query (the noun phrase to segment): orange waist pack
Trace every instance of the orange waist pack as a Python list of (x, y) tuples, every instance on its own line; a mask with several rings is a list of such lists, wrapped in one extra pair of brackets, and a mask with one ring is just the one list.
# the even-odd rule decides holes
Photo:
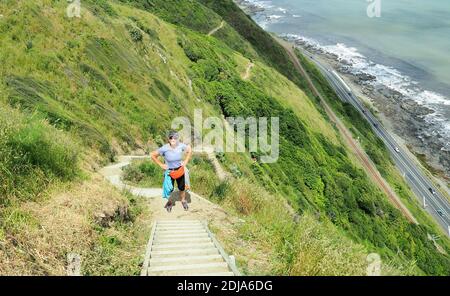
[(169, 174), (171, 178), (176, 179), (177, 179), (183, 176), (184, 174), (184, 168), (182, 165), (179, 169), (170, 171), (170, 173)]

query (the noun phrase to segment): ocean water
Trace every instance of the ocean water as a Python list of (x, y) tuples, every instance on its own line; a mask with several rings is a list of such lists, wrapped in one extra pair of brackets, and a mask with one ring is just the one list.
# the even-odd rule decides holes
[(367, 8), (370, 3), (365, 0), (246, 0), (247, 4), (253, 4), (265, 10), (252, 16), (256, 22), (266, 30), (302, 40), (327, 52), (337, 54), (341, 60), (351, 64), (353, 73), (369, 73), (377, 78), (374, 83), (381, 83), (436, 111), (425, 118), (433, 131), (438, 131), (447, 143), (445, 149), (450, 149), (450, 0), (380, 0), (381, 6), (380, 17), (368, 17)]

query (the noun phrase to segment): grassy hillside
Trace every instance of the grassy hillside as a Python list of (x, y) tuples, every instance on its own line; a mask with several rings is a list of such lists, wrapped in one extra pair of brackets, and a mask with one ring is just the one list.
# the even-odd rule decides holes
[(413, 193), (400, 173), (396, 168), (394, 162), (382, 140), (375, 135), (370, 125), (351, 104), (341, 101), (329, 84), (317, 68), (298, 51), (296, 53), (307, 71), (312, 78), (317, 88), (327, 100), (330, 105), (345, 123), (352, 133), (354, 138), (358, 138), (360, 143), (376, 166), (380, 173), (396, 192), (403, 202), (418, 220), (420, 224), (424, 224), (431, 228), (437, 233), (442, 232), (442, 230), (426, 211), (423, 211), (422, 206)]
[[(198, 32), (206, 34), (215, 28), (219, 27), (223, 18), (212, 10), (202, 5), (200, 1), (156, 0), (152, 1), (140, 0), (120, 0), (120, 1), (150, 12), (168, 22), (178, 26), (194, 30)], [(255, 50), (247, 39), (239, 34), (240, 32), (235, 30), (231, 23), (226, 23), (224, 27), (218, 31), (215, 35), (225, 42), (231, 48), (239, 52), (249, 58), (256, 58), (258, 55), (258, 48)]]
[[(222, 163), (237, 179), (223, 184), (214, 177), (212, 167), (199, 158), (193, 164), (193, 188), (242, 218), (244, 223), (235, 226), (236, 235), (218, 233), (229, 251), (238, 255), (239, 267), (250, 274), (364, 274), (367, 254), (375, 251), (382, 255), (386, 274), (450, 274), (449, 241), (440, 242), (446, 254), (441, 254), (427, 236), (436, 231), (425, 225), (410, 225), (361, 170), (353, 164), (337, 133), (313, 102), (301, 77), (294, 73), (286, 53), (230, 1), (175, 1), (109, 1), (83, 1), (82, 19), (68, 19), (65, 15), (66, 2), (43, 0), (34, 2), (2, 1), (0, 10), (5, 12), (0, 21), (0, 114), (0, 182), (0, 238), (3, 248), (15, 254), (18, 241), (25, 254), (37, 252), (44, 246), (26, 239), (29, 235), (42, 236), (48, 248), (60, 233), (59, 240), (71, 235), (55, 226), (46, 235), (44, 229), (53, 224), (47, 213), (54, 211), (75, 214), (78, 207), (87, 197), (89, 206), (74, 220), (73, 227), (90, 233), (88, 244), (82, 245), (70, 240), (52, 253), (43, 255), (31, 269), (22, 268), (24, 273), (59, 273), (65, 259), (64, 255), (74, 249), (90, 258), (83, 268), (90, 274), (136, 273), (132, 267), (139, 264), (139, 249), (145, 239), (135, 233), (145, 233), (145, 224), (135, 222), (150, 219), (141, 202), (115, 192), (108, 209), (127, 208), (135, 215), (114, 217), (107, 228), (97, 221), (96, 213), (108, 204), (104, 194), (92, 194), (105, 186), (94, 172), (98, 167), (114, 159), (116, 155), (136, 148), (147, 149), (160, 145), (172, 119), (180, 115), (192, 117), (194, 108), (202, 108), (204, 116), (280, 116), (280, 160), (274, 164), (259, 163), (260, 153), (217, 155)], [(89, 183), (93, 191), (77, 195), (73, 202), (62, 201), (57, 197), (78, 187), (83, 182)], [(249, 80), (243, 80), (242, 73), (251, 59), (256, 65)], [(15, 269), (3, 252), (0, 261), (5, 273)], [(137, 176), (155, 171), (145, 165), (131, 168)], [(206, 34), (223, 20), (229, 22), (212, 37)], [(298, 215), (294, 221), (285, 205), (286, 200)], [(116, 254), (126, 254), (127, 262), (117, 262)], [(23, 267), (31, 259), (25, 256), (20, 261)], [(54, 258), (50, 267), (46, 255)], [(59, 261), (58, 270), (51, 269)]]

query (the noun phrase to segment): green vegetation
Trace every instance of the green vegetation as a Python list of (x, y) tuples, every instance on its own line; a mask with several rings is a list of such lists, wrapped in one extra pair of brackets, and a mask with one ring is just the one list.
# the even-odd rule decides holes
[[(434, 232), (431, 227), (411, 225), (388, 201), (386, 197), (373, 185), (363, 171), (352, 164), (344, 148), (332, 143), (323, 136), (312, 131), (295, 114), (291, 108), (282, 105), (277, 99), (267, 95), (253, 84), (241, 80), (232, 70), (233, 65), (222, 61), (219, 68), (216, 61), (226, 52), (216, 45), (212, 46), (196, 34), (187, 35), (190, 41), (182, 44), (188, 57), (194, 56), (192, 68), (195, 74), (193, 78), (195, 85), (200, 85), (202, 93), (209, 99), (214, 98), (213, 104), (217, 105), (226, 117), (250, 116), (265, 117), (277, 116), (281, 119), (280, 134), (280, 158), (275, 164), (253, 164), (253, 177), (270, 192), (286, 196), (301, 212), (310, 211), (323, 213), (336, 225), (347, 232), (350, 237), (391, 260), (417, 260), (417, 264), (425, 273), (446, 274), (449, 270), (449, 258), (441, 254), (433, 247), (433, 243), (427, 238), (427, 234)], [(429, 265), (429, 260), (433, 260), (434, 264)]]
[[(202, 157), (193, 157), (191, 168), (192, 190), (224, 206), (246, 221), (236, 226), (237, 238), (230, 236), (221, 237), (236, 254), (249, 249), (236, 247), (240, 239), (268, 258), (254, 269), (247, 261), (239, 261), (245, 272), (261, 274), (364, 274), (364, 255), (378, 251), (387, 265), (386, 274), (450, 274), (450, 257), (438, 251), (426, 234), (437, 232), (427, 224), (412, 225), (388, 202), (386, 198), (352, 162), (346, 150), (309, 91), (303, 78), (298, 75), (284, 50), (230, 1), (158, 1), (87, 1), (82, 19), (67, 19), (63, 13), (67, 4), (44, 0), (40, 2), (3, 1), (0, 10), (8, 12), (0, 21), (0, 78), (0, 134), (1, 222), (0, 238), (13, 250), (15, 244), (6, 238), (19, 237), (25, 254), (36, 247), (24, 239), (30, 234), (46, 238), (39, 225), (63, 225), (50, 219), (56, 215), (75, 215), (74, 208), (83, 210), (83, 216), (72, 218), (77, 237), (89, 237), (87, 244), (66, 246), (60, 241), (72, 236), (64, 229), (52, 229), (51, 240), (59, 242), (53, 261), (61, 263), (74, 246), (90, 259), (84, 269), (87, 274), (136, 274), (144, 226), (123, 215), (118, 218), (113, 214), (108, 227), (98, 226), (94, 219), (115, 193), (89, 190), (73, 193), (78, 199), (50, 198), (52, 185), (68, 186), (77, 182), (92, 159), (97, 159), (97, 167), (113, 159), (118, 152), (127, 152), (148, 142), (158, 146), (173, 117), (181, 116), (192, 118), (194, 109), (202, 108), (204, 116), (280, 117), (280, 158), (276, 164), (260, 163), (261, 153), (217, 155), (236, 180), (221, 183), (215, 175), (210, 163)], [(137, 185), (160, 186), (161, 170), (149, 162), (134, 163), (126, 170), (125, 179)], [(364, 139), (378, 144), (371, 153), (381, 170), (390, 173), (389, 164), (383, 168), (385, 155), (380, 144), (367, 132)], [(251, 80), (243, 81), (240, 76), (250, 60), (256, 64)], [(29, 213), (26, 206), (31, 200), (43, 208), (42, 213)], [(228, 23), (213, 36), (205, 35), (223, 20)], [(116, 207), (108, 210), (113, 213), (123, 208), (119, 197), (115, 195)], [(355, 130), (365, 131), (364, 123), (355, 117)], [(49, 266), (37, 259), (38, 263), (39, 273), (45, 273)], [(298, 217), (296, 224), (286, 208), (286, 201)], [(439, 241), (446, 254), (450, 252), (448, 240)], [(134, 211), (139, 218), (146, 213), (137, 207)], [(342, 112), (354, 116), (351, 109), (342, 106)], [(129, 197), (127, 203), (133, 207), (134, 201)], [(272, 89), (266, 82), (274, 81)], [(46, 194), (50, 199), (39, 198)]]
[[(301, 61), (305, 69), (312, 78), (317, 88), (337, 114), (341, 117), (352, 133), (354, 138), (358, 138), (360, 143), (374, 163), (381, 174), (393, 188), (420, 224), (427, 226), (429, 234), (438, 235), (443, 232), (427, 213), (423, 211), (420, 204), (415, 197), (403, 178), (395, 167), (394, 163), (389, 153), (382, 140), (376, 136), (370, 125), (353, 106), (349, 103), (341, 101), (329, 84), (317, 68), (297, 51), (297, 55)], [(448, 241), (444, 239), (443, 244), (448, 245)]]
[[(149, 213), (145, 205), (146, 199), (139, 197), (135, 197), (129, 193), (125, 192), (123, 194), (128, 198), (128, 204), (127, 215), (122, 217), (116, 215), (108, 227), (102, 227), (95, 225), (96, 234), (98, 243), (94, 246), (86, 256), (83, 266), (83, 274), (88, 275), (105, 275), (128, 276), (132, 275), (136, 276), (140, 275), (143, 258), (143, 249), (147, 242), (150, 231), (150, 224), (148, 219)], [(147, 219), (142, 218), (147, 215)]]
[[(148, 1), (144, 0), (119, 0), (122, 2), (130, 4), (150, 12), (156, 15), (166, 21), (181, 27), (188, 28), (205, 34), (209, 32), (220, 25), (223, 16), (219, 15), (212, 10), (202, 5), (200, 1), (157, 0)], [(227, 44), (231, 48), (250, 58), (256, 58), (258, 54), (246, 38), (242, 36), (227, 24), (223, 28), (216, 33), (216, 36)]]
[(221, 198), (216, 195), (218, 189), (221, 185), (212, 165), (204, 156), (200, 156), (194, 155), (189, 166), (191, 186), (192, 191), (206, 197), (213, 199)]
[[(216, 193), (221, 191), (223, 185), (218, 179), (210, 162), (205, 157), (198, 155), (194, 155), (189, 165), (189, 170), (193, 172), (190, 176), (191, 187), (196, 193), (206, 197), (214, 198), (216, 197)], [(151, 160), (134, 160), (131, 164), (123, 168), (123, 180), (128, 184), (139, 187), (146, 187), (148, 188), (161, 187), (163, 179), (163, 170)]]
[(80, 150), (76, 142), (62, 132), (53, 127), (41, 116), (37, 115), (25, 117), (17, 111), (5, 106), (0, 105), (0, 197), (0, 205), (7, 205), (12, 203), (16, 200), (34, 200), (53, 180), (64, 181), (70, 181), (77, 177), (79, 172), (78, 165), (78, 158)]
[(281, 45), (276, 42), (271, 35), (260, 27), (248, 16), (231, 0), (198, 0), (207, 6), (218, 14), (252, 45), (264, 62), (288, 78), (304, 91), (311, 99), (315, 99), (308, 87), (306, 80), (301, 77), (297, 72), (288, 54)]
[(146, 160), (144, 161), (134, 161), (129, 165), (124, 168), (123, 179), (128, 184), (137, 186), (142, 187), (161, 187), (163, 176), (161, 168), (155, 164), (150, 160)]
[(139, 0), (121, 0), (121, 2), (128, 3), (137, 7), (153, 13), (168, 22), (190, 28), (203, 33), (207, 33), (215, 27), (219, 26), (221, 19), (221, 17), (207, 9), (196, 1), (179, 1), (173, 0), (165, 1), (157, 0), (153, 1)]

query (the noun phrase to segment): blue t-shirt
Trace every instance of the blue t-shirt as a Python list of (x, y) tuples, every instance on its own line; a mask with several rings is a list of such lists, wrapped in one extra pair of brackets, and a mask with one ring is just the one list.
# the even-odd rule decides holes
[(165, 158), (165, 162), (168, 166), (169, 169), (172, 169), (177, 168), (181, 166), (183, 153), (186, 149), (187, 145), (183, 143), (179, 143), (173, 150), (170, 146), (170, 144), (166, 144), (158, 149), (159, 154), (163, 156)]

